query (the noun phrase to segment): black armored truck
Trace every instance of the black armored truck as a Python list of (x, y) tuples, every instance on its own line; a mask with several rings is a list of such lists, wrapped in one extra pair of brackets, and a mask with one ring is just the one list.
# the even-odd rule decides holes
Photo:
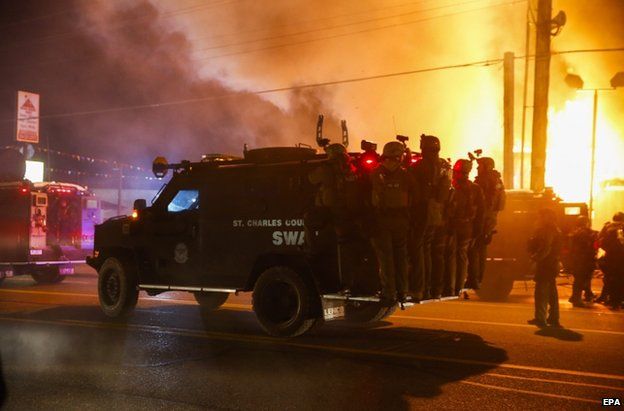
[[(136, 306), (139, 290), (155, 295), (167, 291), (185, 291), (193, 293), (203, 312), (215, 309), (224, 303), (230, 293), (253, 292), (253, 308), (261, 325), (269, 334), (277, 336), (294, 336), (302, 334), (318, 323), (340, 317), (359, 322), (378, 321), (390, 315), (397, 307), (381, 303), (374, 295), (379, 288), (378, 267), (371, 248), (361, 253), (352, 296), (339, 295), (341, 269), (340, 252), (333, 230), (305, 230), (304, 217), (313, 201), (315, 188), (308, 180), (309, 172), (328, 159), (311, 148), (299, 146), (245, 150), (243, 158), (215, 155), (205, 157), (202, 161), (168, 164), (163, 157), (154, 161), (154, 173), (161, 177), (170, 169), (173, 175), (148, 208), (144, 200), (136, 200), (134, 215), (116, 217), (96, 226), (94, 252), (86, 262), (98, 271), (98, 290), (101, 307), (106, 315), (116, 317), (129, 313)], [(309, 245), (315, 241), (331, 245), (312, 252)]]

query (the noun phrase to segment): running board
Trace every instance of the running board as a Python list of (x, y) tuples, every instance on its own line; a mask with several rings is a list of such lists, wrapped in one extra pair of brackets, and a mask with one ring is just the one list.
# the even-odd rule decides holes
[(32, 265), (53, 265), (76, 264), (85, 264), (85, 260), (57, 260), (53, 261), (42, 261), (20, 262), (0, 262), (0, 266), (9, 265), (13, 266)]
[[(326, 294), (321, 296), (323, 299), (334, 300), (352, 301), (371, 302), (381, 302), (381, 298), (374, 296), (350, 296), (339, 294)], [(446, 301), (454, 300), (458, 300), (460, 296), (449, 296), (433, 299), (429, 299), (417, 301), (408, 301), (401, 304), (405, 307), (408, 307), (420, 304), (425, 304)]]
[(232, 293), (237, 293), (239, 290), (233, 289), (202, 287), (173, 286), (166, 285), (139, 284), (139, 289), (148, 290), (176, 291), (197, 292), (209, 292)]

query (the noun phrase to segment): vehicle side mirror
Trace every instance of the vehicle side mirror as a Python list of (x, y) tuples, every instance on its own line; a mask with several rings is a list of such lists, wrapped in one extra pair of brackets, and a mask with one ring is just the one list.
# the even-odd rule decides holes
[(137, 199), (134, 201), (133, 208), (133, 209), (139, 211), (144, 209), (147, 207), (147, 203), (145, 199)]

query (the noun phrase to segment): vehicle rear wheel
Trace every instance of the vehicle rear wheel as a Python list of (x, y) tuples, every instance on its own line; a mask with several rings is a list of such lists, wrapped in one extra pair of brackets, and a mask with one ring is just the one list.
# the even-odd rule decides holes
[(484, 300), (495, 301), (503, 301), (507, 299), (513, 288), (514, 279), (505, 269), (501, 270), (486, 272), (480, 287), (476, 292), (479, 297)]
[(388, 306), (377, 302), (358, 302), (358, 304), (348, 304), (345, 308), (345, 320), (355, 323), (362, 324), (372, 324), (386, 319), (396, 311), (397, 305)]
[(270, 335), (282, 337), (292, 337), (300, 335), (310, 330), (320, 319), (320, 314), (315, 313), (315, 299), (319, 299), (314, 290), (313, 286), (298, 273), (290, 268), (282, 266), (277, 266), (268, 269), (262, 273), (256, 283), (253, 293), (253, 308), (262, 327)]
[(138, 297), (138, 291), (136, 275), (129, 265), (114, 257), (110, 257), (106, 259), (98, 272), (98, 294), (101, 308), (105, 315), (114, 318), (128, 314), (133, 310), (137, 303)]
[(229, 293), (213, 292), (195, 292), (194, 295), (195, 298), (200, 307), (201, 313), (209, 312), (218, 308), (223, 304), (224, 304), (229, 296)]
[(59, 266), (50, 266), (46, 267), (35, 267), (33, 272), (31, 274), (32, 278), (39, 284), (51, 284), (58, 283), (64, 280), (65, 276), (60, 274)]

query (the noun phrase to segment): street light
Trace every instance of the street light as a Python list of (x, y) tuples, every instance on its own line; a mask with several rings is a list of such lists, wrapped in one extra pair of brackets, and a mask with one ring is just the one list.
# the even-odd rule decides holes
[(597, 109), (598, 99), (598, 91), (605, 90), (614, 90), (618, 87), (624, 86), (624, 72), (617, 72), (610, 81), (611, 88), (583, 88), (584, 82), (580, 76), (573, 74), (567, 74), (564, 80), (569, 87), (579, 90), (594, 91), (593, 108), (592, 137), (591, 159), (590, 174), (590, 188), (589, 211), (590, 222), (593, 218), (594, 183), (595, 171), (595, 156), (596, 134)]

